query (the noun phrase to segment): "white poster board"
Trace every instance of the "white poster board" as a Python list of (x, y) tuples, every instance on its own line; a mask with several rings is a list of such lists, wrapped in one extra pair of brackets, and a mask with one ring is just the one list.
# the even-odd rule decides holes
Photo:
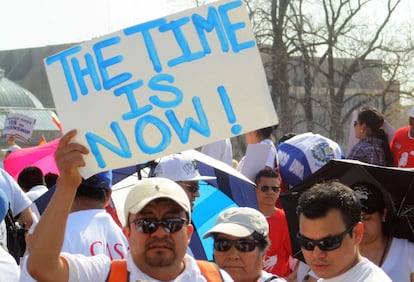
[(77, 142), (87, 146), (92, 152), (85, 157), (86, 167), (79, 170), (85, 178), (98, 172), (144, 162), (169, 154), (200, 146), (278, 123), (277, 117), (269, 92), (263, 66), (243, 1), (220, 1), (208, 5), (130, 27), (60, 52), (45, 59), (45, 65), (51, 89), (64, 133), (74, 128), (78, 130)]
[(31, 138), (36, 121), (36, 119), (26, 115), (17, 113), (9, 113), (6, 118), (6, 120), (3, 129), (3, 136), (8, 136), (10, 135), (15, 137), (15, 138), (24, 142), (28, 142)]
[(263, 144), (257, 143), (259, 144), (248, 144), (246, 150), (245, 156), (243, 160), (243, 164), (240, 172), (252, 181), (254, 182), (257, 173), (262, 170), (266, 167), (266, 162), (270, 153), (273, 150), (269, 144)]

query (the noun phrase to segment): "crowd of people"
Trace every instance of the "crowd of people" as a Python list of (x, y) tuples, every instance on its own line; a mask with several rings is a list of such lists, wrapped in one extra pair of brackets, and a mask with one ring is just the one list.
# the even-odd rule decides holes
[[(0, 281), (234, 281), (238, 282), (303, 281), (414, 281), (414, 243), (402, 238), (395, 238), (388, 228), (390, 212), (387, 208), (382, 190), (373, 183), (356, 180), (353, 185), (348, 186), (334, 179), (313, 185), (300, 195), (296, 210), (298, 221), (297, 234), (292, 235), (283, 207), (277, 202), (282, 191), (289, 188), (278, 168), (277, 147), (271, 136), (277, 125), (246, 133), (246, 144), (264, 144), (270, 148), (261, 168), (256, 171), (254, 180), (256, 192), (257, 207), (234, 207), (225, 209), (218, 214), (214, 226), (198, 237), (192, 219), (196, 200), (200, 195), (200, 181), (215, 180), (214, 176), (201, 175), (195, 160), (183, 154), (173, 154), (159, 158), (148, 176), (138, 180), (126, 197), (124, 205), (124, 223), (122, 227), (106, 210), (112, 194), (112, 171), (99, 173), (87, 179), (81, 177), (78, 168), (85, 166), (83, 156), (90, 151), (81, 144), (72, 142), (77, 134), (76, 130), (69, 131), (61, 138), (55, 157), (60, 177), (53, 177), (52, 184), (47, 184), (42, 171), (34, 165), (23, 169), (15, 181), (5, 170), (0, 169), (0, 220), (9, 216), (27, 231), (25, 235), (26, 252), (16, 257), (7, 252), (9, 240), (4, 220), (0, 226)], [(385, 118), (380, 111), (371, 107), (363, 107), (354, 122), (354, 135), (359, 141), (350, 151), (347, 158), (381, 166), (414, 167), (414, 106), (409, 115), (409, 126), (400, 129), (392, 136), (387, 136), (384, 127)], [(231, 144), (228, 139), (204, 146), (201, 151), (233, 167)], [(213, 261), (208, 261), (192, 244), (201, 238), (212, 238)], [(41, 213), (34, 202), (46, 193), (53, 193), (46, 209)], [(292, 253), (292, 240), (297, 240), (305, 260), (301, 261)], [(241, 171), (246, 164), (244, 157), (237, 168)]]

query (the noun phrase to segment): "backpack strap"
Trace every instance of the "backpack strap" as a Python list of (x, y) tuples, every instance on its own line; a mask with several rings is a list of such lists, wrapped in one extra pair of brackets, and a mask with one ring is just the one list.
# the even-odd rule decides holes
[[(129, 282), (129, 274), (127, 270), (126, 259), (117, 259), (111, 261), (111, 266), (106, 282), (119, 282), (124, 281)], [(223, 278), (216, 263), (200, 260), (196, 260), (198, 266), (203, 276), (206, 278), (207, 282), (214, 282), (223, 281)]]
[(126, 281), (124, 282), (129, 282), (129, 272), (127, 271), (127, 267), (126, 260), (124, 259), (116, 259), (111, 261), (111, 265), (106, 282), (121, 282)]
[(17, 230), (16, 226), (15, 225), (15, 221), (11, 212), (10, 206), (8, 210), (8, 211), (4, 219), (5, 222), (8, 229), (10, 228), (10, 230), (16, 232)]
[(217, 264), (213, 262), (202, 260), (196, 260), (196, 262), (203, 276), (206, 278), (207, 282), (214, 282), (223, 281), (223, 278), (221, 273)]

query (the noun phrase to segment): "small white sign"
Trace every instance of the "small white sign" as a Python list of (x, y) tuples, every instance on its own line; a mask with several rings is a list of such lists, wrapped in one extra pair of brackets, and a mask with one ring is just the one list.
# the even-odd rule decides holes
[(13, 135), (15, 138), (24, 142), (28, 142), (31, 138), (36, 121), (36, 119), (22, 114), (16, 113), (9, 113), (6, 118), (5, 124), (3, 128), (3, 136)]

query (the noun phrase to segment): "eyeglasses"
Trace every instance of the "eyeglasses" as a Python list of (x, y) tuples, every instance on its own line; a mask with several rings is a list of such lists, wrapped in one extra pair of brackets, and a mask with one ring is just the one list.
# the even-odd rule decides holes
[(197, 184), (190, 184), (182, 183), (179, 185), (182, 185), (186, 187), (187, 187), (188, 191), (191, 193), (197, 193), (199, 190), (199, 185)]
[(297, 235), (297, 239), (301, 248), (302, 248), (308, 251), (313, 251), (316, 245), (317, 246), (318, 246), (320, 250), (325, 251), (331, 251), (337, 249), (341, 246), (343, 240), (348, 233), (350, 233), (356, 224), (353, 224), (343, 232), (335, 236), (329, 236), (319, 240), (314, 240), (307, 238), (303, 236), (298, 232)]
[(185, 218), (169, 218), (167, 219), (162, 220), (146, 219), (137, 219), (133, 221), (130, 222), (130, 224), (134, 223), (137, 229), (137, 230), (141, 232), (142, 233), (151, 234), (155, 232), (158, 228), (160, 226), (162, 226), (165, 232), (168, 233), (173, 233), (178, 231), (181, 230), (185, 223), (189, 221)]
[(353, 125), (355, 128), (357, 124), (358, 126), (359, 121), (357, 120), (355, 120)]
[(234, 245), (237, 250), (241, 252), (249, 252), (253, 251), (256, 247), (258, 243), (258, 240), (248, 239), (231, 240), (225, 239), (215, 239), (214, 242), (214, 248), (216, 251), (223, 252), (230, 250), (230, 248)]
[(278, 192), (280, 188), (278, 187), (280, 186), (272, 186), (264, 185), (260, 187), (260, 189), (262, 192), (266, 192), (270, 189), (274, 192)]

